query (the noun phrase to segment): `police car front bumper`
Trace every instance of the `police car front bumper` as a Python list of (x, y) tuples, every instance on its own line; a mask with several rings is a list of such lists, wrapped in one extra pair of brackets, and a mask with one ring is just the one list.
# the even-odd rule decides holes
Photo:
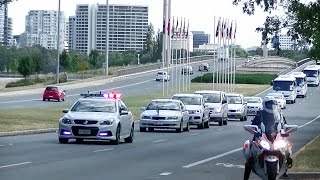
[(173, 120), (167, 119), (169, 120), (151, 120), (141, 119), (139, 123), (139, 126), (142, 128), (148, 128), (148, 127), (152, 128), (156, 128), (171, 129), (175, 129), (180, 128), (180, 125), (181, 121), (179, 119), (175, 120), (171, 119)]
[(58, 135), (59, 133), (59, 138), (74, 139), (88, 139), (107, 140), (116, 140), (116, 132), (117, 126), (111, 125), (98, 125), (100, 126), (93, 125), (65, 124), (60, 123), (59, 128)]

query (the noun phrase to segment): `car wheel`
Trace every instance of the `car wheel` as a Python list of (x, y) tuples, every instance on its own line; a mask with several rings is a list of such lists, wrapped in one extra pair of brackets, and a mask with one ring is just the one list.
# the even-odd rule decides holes
[(144, 127), (140, 127), (140, 132), (146, 132), (146, 128)]
[(148, 130), (148, 131), (153, 132), (154, 130), (154, 128), (153, 127), (149, 127)]
[(67, 96), (64, 96), (63, 101), (65, 101), (66, 97)]
[(115, 140), (111, 140), (111, 144), (116, 145), (118, 145), (120, 141), (120, 132), (121, 128), (119, 124), (116, 131), (116, 139)]
[(134, 138), (134, 124), (132, 124), (131, 131), (130, 132), (130, 136), (124, 139), (125, 141), (125, 143), (132, 143)]
[(209, 121), (206, 121), (204, 125), (205, 128), (210, 128), (210, 124)]
[(204, 121), (203, 118), (201, 124), (198, 125), (198, 129), (203, 129), (204, 127)]
[(59, 143), (63, 144), (67, 144), (69, 139), (67, 138), (59, 138)]
[(183, 124), (184, 123), (180, 122), (180, 127), (176, 129), (176, 132), (181, 133), (183, 130)]
[(226, 118), (224, 122), (223, 120), (223, 125), (227, 125), (228, 123), (228, 118)]
[(187, 126), (184, 130), (186, 131), (190, 131), (190, 125), (188, 121)]
[(61, 96), (59, 96), (58, 101), (61, 102)]
[(219, 126), (223, 126), (223, 117), (221, 117), (221, 121), (219, 121)]
[(83, 143), (84, 139), (76, 138), (76, 143)]

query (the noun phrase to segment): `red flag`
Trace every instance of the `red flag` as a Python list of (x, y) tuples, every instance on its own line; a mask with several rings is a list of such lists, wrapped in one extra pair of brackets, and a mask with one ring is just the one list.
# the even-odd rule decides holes
[(168, 34), (170, 37), (170, 25), (171, 21), (170, 23), (171, 19), (170, 17), (169, 17), (167, 29)]

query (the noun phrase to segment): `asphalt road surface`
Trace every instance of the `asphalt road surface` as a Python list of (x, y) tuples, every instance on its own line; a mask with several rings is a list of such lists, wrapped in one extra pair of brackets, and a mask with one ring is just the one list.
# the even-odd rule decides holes
[[(56, 180), (60, 179), (95, 180), (105, 179), (112, 180), (205, 180), (242, 179), (244, 160), (241, 149), (244, 141), (253, 138), (251, 134), (243, 130), (243, 125), (251, 122), (243, 122), (230, 120), (227, 126), (219, 126), (212, 124), (210, 128), (201, 130), (193, 129), (189, 132), (177, 133), (169, 131), (161, 131), (140, 133), (136, 127), (134, 143), (130, 144), (111, 145), (107, 142), (87, 141), (79, 145), (72, 141), (68, 144), (58, 144), (57, 133), (51, 133), (32, 135), (4, 137), (0, 137), (0, 179), (7, 180)], [(316, 87), (309, 87), (307, 98), (299, 98), (295, 104), (288, 104), (284, 111), (288, 124), (295, 124), (301, 127), (289, 137), (293, 147), (294, 153), (319, 134), (320, 123), (319, 118), (320, 89)], [(260, 95), (263, 97), (268, 91)], [(257, 178), (253, 174), (252, 179)]]
[[(73, 103), (80, 98), (80, 94), (89, 91), (97, 91), (106, 90), (120, 92), (122, 93), (123, 97), (133, 96), (160, 91), (162, 90), (162, 82), (155, 82), (156, 72), (152, 72), (146, 74), (143, 76), (130, 77), (126, 79), (120, 79), (116, 81), (104, 84), (105, 85), (87, 87), (87, 88), (70, 89), (66, 89), (67, 98), (65, 102), (58, 102), (54, 100), (50, 101), (42, 101), (42, 93), (40, 94), (25, 95), (9, 96), (8, 97), (4, 96), (0, 97), (0, 110), (7, 109), (29, 108), (36, 107), (41, 107), (57, 105), (62, 105), (68, 103)], [(198, 70), (200, 63), (192, 64), (194, 71), (192, 78), (196, 77), (207, 72), (199, 72)], [(236, 60), (236, 65), (244, 64), (245, 59), (240, 60)], [(176, 75), (175, 70), (171, 78), (175, 83)], [(212, 63), (210, 71), (213, 67), (213, 61), (207, 61)], [(171, 87), (171, 81), (165, 83), (165, 85), (169, 84)], [(187, 77), (188, 75), (184, 76)]]

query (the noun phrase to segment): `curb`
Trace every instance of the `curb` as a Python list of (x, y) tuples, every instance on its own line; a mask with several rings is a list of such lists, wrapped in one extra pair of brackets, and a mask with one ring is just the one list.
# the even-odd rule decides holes
[(47, 133), (55, 132), (59, 129), (57, 128), (50, 128), (48, 129), (31, 130), (21, 131), (3, 132), (0, 132), (0, 137), (11, 136), (26, 135), (34, 134)]
[(319, 180), (320, 178), (320, 172), (292, 172), (288, 172), (288, 177), (283, 177), (279, 179), (294, 180)]

